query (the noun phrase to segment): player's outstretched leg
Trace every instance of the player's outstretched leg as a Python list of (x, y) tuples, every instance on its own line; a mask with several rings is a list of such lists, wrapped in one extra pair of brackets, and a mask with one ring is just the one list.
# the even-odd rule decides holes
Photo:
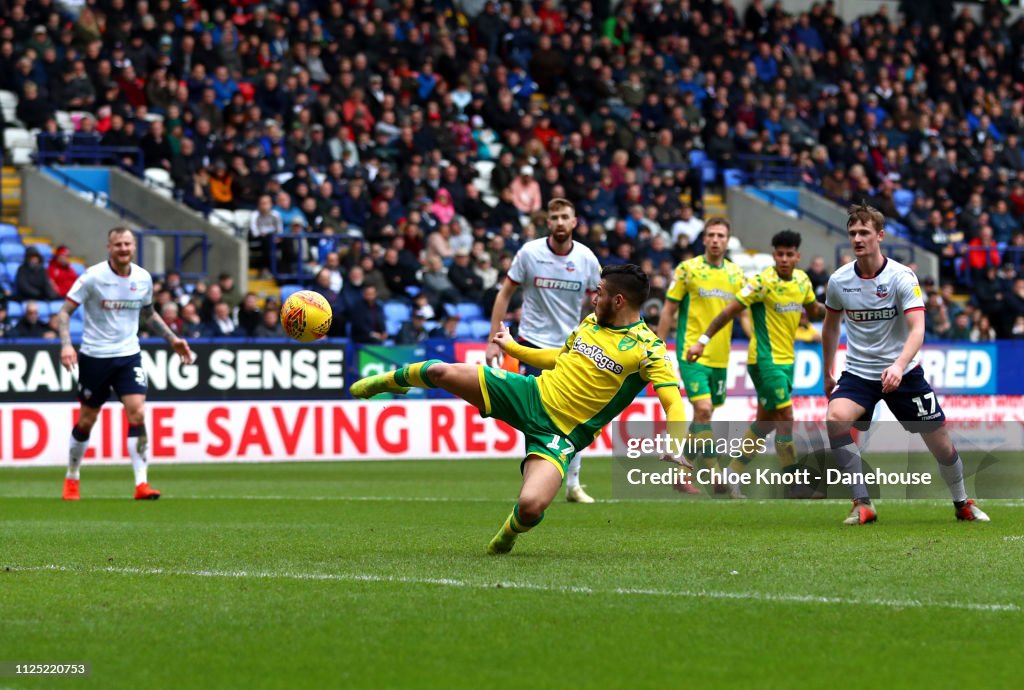
[(518, 501), (512, 512), (487, 547), (488, 553), (495, 555), (507, 553), (512, 549), (518, 536), (537, 526), (543, 520), (544, 512), (556, 496), (561, 485), (562, 477), (560, 469), (547, 459), (536, 455), (529, 455), (525, 461), (523, 471), (523, 482)]
[(922, 433), (922, 438), (938, 463), (940, 473), (949, 488), (954, 505), (957, 520), (967, 521), (990, 522), (989, 516), (976, 505), (974, 500), (968, 498), (963, 477), (963, 462), (949, 435), (948, 430), (944, 425), (931, 432)]
[(593, 498), (585, 492), (579, 478), (581, 466), (581, 456), (578, 452), (570, 462), (566, 474), (566, 500), (571, 503), (577, 503), (590, 504), (596, 502)]

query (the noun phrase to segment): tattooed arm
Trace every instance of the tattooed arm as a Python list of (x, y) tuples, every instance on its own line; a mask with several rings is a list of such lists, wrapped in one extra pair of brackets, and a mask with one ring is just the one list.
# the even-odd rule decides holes
[(142, 308), (141, 315), (151, 330), (153, 334), (165, 339), (171, 347), (173, 351), (179, 355), (184, 364), (191, 364), (193, 360), (193, 354), (185, 340), (175, 335), (155, 310), (152, 304)]

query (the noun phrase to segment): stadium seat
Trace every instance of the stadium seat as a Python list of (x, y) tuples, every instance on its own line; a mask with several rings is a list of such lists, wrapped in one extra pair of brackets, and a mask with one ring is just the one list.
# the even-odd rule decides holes
[(302, 285), (296, 284), (288, 284), (280, 286), (280, 298), (282, 304), (294, 293), (304, 289)]
[(12, 300), (8, 302), (8, 316), (12, 321), (21, 318), (24, 314), (24, 306), (22, 302)]
[(386, 321), (396, 321), (400, 324), (410, 319), (411, 313), (411, 308), (407, 303), (396, 301), (387, 301), (382, 304)]
[(741, 169), (730, 168), (723, 171), (723, 177), (724, 185), (726, 188), (743, 185), (744, 181), (744, 175)]
[(0, 223), (0, 242), (6, 239), (10, 238), (19, 239), (19, 234), (15, 225), (7, 223)]
[(23, 261), (25, 254), (25, 247), (19, 242), (4, 242), (0, 244), (0, 257), (9, 263), (13, 262), (19, 264)]
[[(9, 277), (12, 283), (13, 283), (16, 277), (18, 268), (21, 264), (21, 261), (6, 261), (6, 270)], [(2, 251), (0, 251), (0, 255), (2, 255)]]
[(490, 322), (486, 320), (478, 319), (470, 322), (473, 339), (482, 340), (487, 338), (491, 335), (490, 330)]
[[(51, 315), (57, 312), (63, 307), (64, 301), (62, 298), (57, 300), (52, 300), (47, 303)], [(82, 311), (81, 309), (77, 311)]]
[(473, 337), (473, 332), (471, 324), (461, 320), (456, 327), (455, 337), (459, 339), (469, 339)]
[(401, 329), (404, 321), (394, 320), (390, 319), (386, 319), (386, 331), (388, 335), (392, 337), (396, 336)]
[(495, 161), (477, 161), (472, 165), (477, 173), (473, 181), (474, 186), (482, 193), (490, 192), (492, 170), (495, 168)]
[(238, 209), (233, 212), (234, 218), (234, 223), (236, 227), (243, 229), (247, 231), (250, 228), (251, 220), (254, 211), (246, 209)]
[(69, 134), (74, 132), (74, 124), (69, 112), (60, 110), (56, 110), (54, 114), (55, 119), (61, 131)]
[(893, 199), (897, 212), (901, 217), (905, 217), (909, 213), (912, 208), (915, 195), (913, 191), (904, 189), (898, 189), (893, 192)]
[(4, 143), (7, 150), (12, 150), (16, 148), (30, 148), (34, 150), (36, 145), (36, 141), (31, 132), (26, 129), (15, 127), (8, 127), (3, 131)]
[(146, 168), (144, 172), (144, 176), (147, 186), (163, 196), (169, 198), (173, 198), (173, 182), (171, 178), (170, 173), (163, 169), (164, 168)]
[(14, 122), (18, 122), (16, 116), (16, 111), (19, 100), (17, 95), (13, 92), (4, 90), (0, 90), (0, 107), (3, 111), (4, 119), (9, 125)]
[(463, 321), (483, 319), (484, 317), (483, 311), (479, 304), (466, 302), (456, 305), (456, 311)]
[(84, 327), (84, 321), (71, 320), (69, 324), (69, 332), (73, 339), (74, 338), (80, 337), (83, 331)]
[(49, 319), (52, 312), (51, 311), (49, 302), (45, 301), (37, 301), (36, 303), (39, 313), (39, 319), (44, 322)]
[(86, 266), (82, 262), (74, 261), (70, 263), (70, 265), (78, 276), (82, 275), (86, 270)]

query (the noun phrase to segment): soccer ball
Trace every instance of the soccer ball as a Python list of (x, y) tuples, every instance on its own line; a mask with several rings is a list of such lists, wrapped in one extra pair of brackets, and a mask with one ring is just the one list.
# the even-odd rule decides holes
[(302, 290), (292, 294), (283, 304), (280, 313), (280, 319), (283, 329), (289, 337), (300, 342), (311, 342), (326, 336), (331, 326), (333, 315), (332, 309), (327, 299), (320, 294), (309, 290)]

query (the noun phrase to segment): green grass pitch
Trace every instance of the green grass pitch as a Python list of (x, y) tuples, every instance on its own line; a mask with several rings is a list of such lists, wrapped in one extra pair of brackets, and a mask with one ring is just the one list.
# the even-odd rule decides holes
[[(561, 495), (540, 527), (524, 537), (509, 557), (487, 557), (485, 546), (511, 508), (519, 483), (518, 462), (494, 460), (237, 465), (153, 466), (150, 475), (165, 497), (157, 502), (133, 502), (129, 467), (84, 467), (81, 503), (61, 502), (62, 468), (0, 471), (0, 661), (88, 661), (90, 678), (0, 678), (0, 688), (767, 688), (822, 687), (917, 688), (1020, 687), (1024, 632), (1024, 501), (984, 500), (992, 524), (957, 523), (948, 501), (880, 501), (878, 525), (851, 528), (840, 525), (849, 503), (836, 501), (739, 501), (692, 499), (566, 505)], [(598, 498), (611, 495), (611, 462), (588, 458), (583, 479)]]

